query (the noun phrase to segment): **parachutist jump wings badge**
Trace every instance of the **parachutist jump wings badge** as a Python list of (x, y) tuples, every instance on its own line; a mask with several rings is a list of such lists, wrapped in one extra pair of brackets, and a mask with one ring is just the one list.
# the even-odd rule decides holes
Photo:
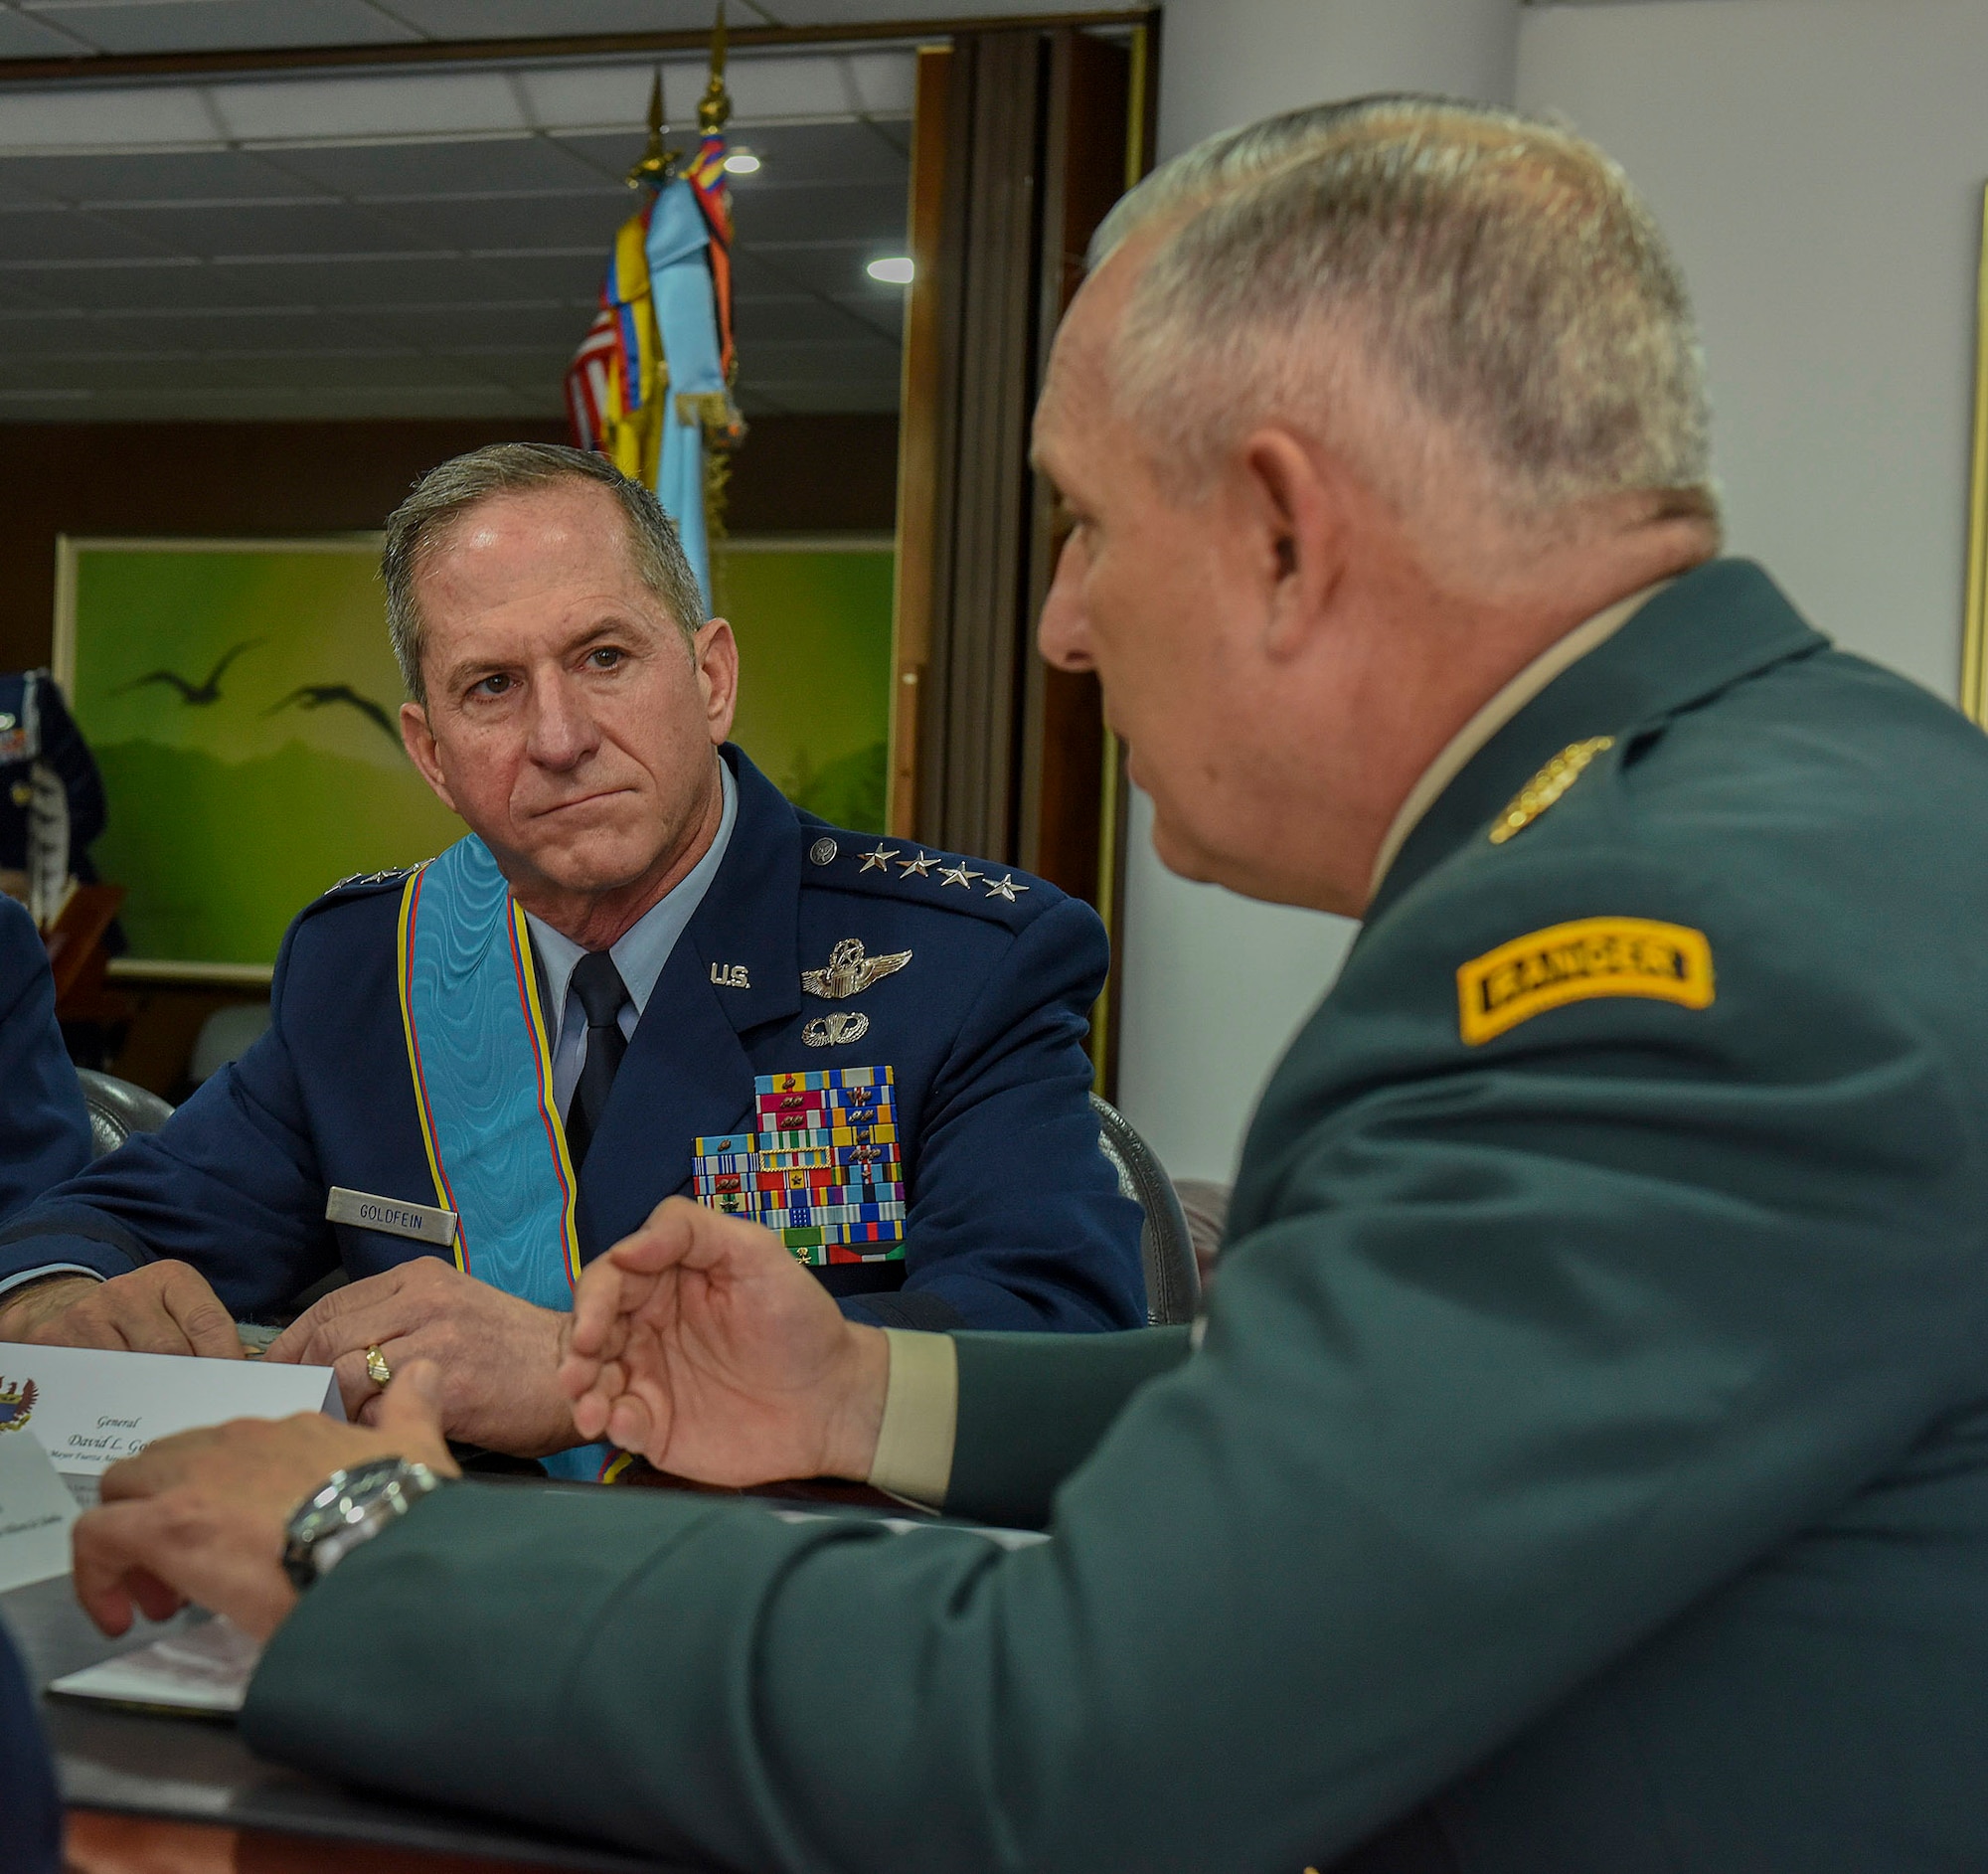
[(903, 968), (912, 959), (912, 950), (868, 956), (861, 938), (851, 937), (834, 943), (827, 968), (802, 971), (801, 983), (804, 993), (831, 1000), (845, 999), (861, 993), (882, 978)]

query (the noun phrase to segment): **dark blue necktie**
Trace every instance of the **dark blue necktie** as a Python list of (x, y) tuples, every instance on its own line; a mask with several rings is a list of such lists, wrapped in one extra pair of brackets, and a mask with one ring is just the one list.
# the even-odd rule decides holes
[(575, 965), (571, 980), (587, 1022), (582, 1069), (569, 1105), (566, 1126), (570, 1162), (577, 1173), (584, 1160), (607, 1104), (611, 1086), (627, 1046), (617, 1018), (629, 996), (609, 952), (601, 950), (583, 954)]

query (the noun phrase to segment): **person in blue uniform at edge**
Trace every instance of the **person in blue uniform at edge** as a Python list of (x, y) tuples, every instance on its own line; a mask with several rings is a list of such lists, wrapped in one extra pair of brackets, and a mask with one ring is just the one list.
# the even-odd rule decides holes
[[(52, 1185), (79, 1172), (90, 1159), (90, 1131), (82, 1094), (56, 1024), (54, 988), (45, 948), (31, 917), (13, 898), (0, 896), (0, 1217), (11, 1216)], [(48, 1757), (30, 1691), (4, 1628), (0, 1622), (0, 1865), (11, 1874), (55, 1874), (59, 1865), (60, 1817)], [(5, 1360), (0, 1358), (0, 1387), (5, 1385)], [(8, 1433), (0, 1411), (0, 1437)]]
[[(238, 1319), (271, 1315), (342, 1263), (353, 1279), (310, 1305), (263, 1357), (334, 1366), (350, 1413), (364, 1419), (398, 1363), (425, 1354), (446, 1371), (450, 1436), (573, 1475), (600, 1475), (605, 1449), (581, 1449), (553, 1379), (557, 1341), (580, 1267), (693, 1182), (693, 1159), (738, 1172), (783, 1095), (807, 1126), (796, 1175), (833, 1178), (831, 1224), (791, 1242), (852, 1318), (887, 1326), (1116, 1330), (1144, 1319), (1138, 1218), (1098, 1148), (1083, 1039), (1108, 952), (1091, 910), (1019, 871), (825, 826), (792, 808), (727, 738), (740, 674), (731, 626), (706, 616), (695, 578), (655, 497), (597, 457), (551, 445), (502, 444), (442, 464), (391, 517), (383, 565), (391, 631), (411, 699), (401, 713), (408, 754), (472, 834), (425, 867), (345, 881), (294, 921), (275, 967), (270, 1031), (165, 1125), (60, 1189), (0, 1234), (0, 1337), (235, 1357)], [(697, 1181), (723, 1207), (744, 1201), (722, 1174)]]
[(80, 1087), (56, 1022), (54, 985), (43, 940), (27, 911), (15, 900), (0, 894), (0, 1219), (10, 1218), (54, 1186), (82, 1171), (90, 1161), (90, 1129)]
[(57, 1874), (60, 1867), (61, 1817), (49, 1758), (26, 1680), (4, 1627), (0, 1625), (0, 1864), (11, 1874)]

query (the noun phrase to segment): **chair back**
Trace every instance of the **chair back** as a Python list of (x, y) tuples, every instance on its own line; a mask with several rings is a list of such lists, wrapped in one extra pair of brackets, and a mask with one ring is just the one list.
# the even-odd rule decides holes
[(1114, 1107), (1093, 1093), (1089, 1100), (1100, 1128), (1099, 1147), (1114, 1169), (1121, 1194), (1139, 1205), (1143, 1218), (1141, 1245), (1147, 1292), (1148, 1325), (1178, 1325), (1193, 1321), (1201, 1292), (1192, 1241), (1184, 1212), (1166, 1171), (1138, 1132)]
[(131, 1134), (156, 1132), (173, 1113), (173, 1106), (155, 1094), (97, 1070), (80, 1069), (78, 1075), (91, 1128), (92, 1158), (100, 1158), (122, 1145)]

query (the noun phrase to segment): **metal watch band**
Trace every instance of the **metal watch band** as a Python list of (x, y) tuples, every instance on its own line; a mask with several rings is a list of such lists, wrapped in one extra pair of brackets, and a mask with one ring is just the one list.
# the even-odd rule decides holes
[(402, 1517), (414, 1503), (439, 1486), (443, 1479), (425, 1464), (389, 1455), (334, 1472), (292, 1514), (286, 1525), (282, 1567), (300, 1593), (315, 1583), (353, 1549)]

